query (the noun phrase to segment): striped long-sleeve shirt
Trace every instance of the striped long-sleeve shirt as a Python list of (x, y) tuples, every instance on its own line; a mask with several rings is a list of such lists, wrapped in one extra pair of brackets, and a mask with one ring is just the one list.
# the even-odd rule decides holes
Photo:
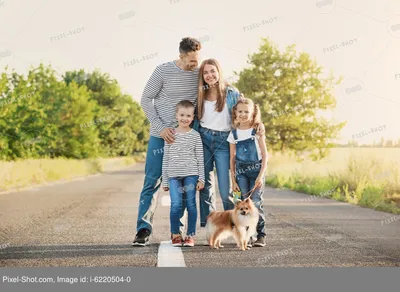
[(165, 128), (173, 128), (177, 126), (175, 115), (176, 111), (176, 104), (180, 101), (185, 99), (191, 101), (195, 106), (198, 93), (198, 79), (199, 69), (197, 68), (192, 71), (186, 71), (179, 68), (173, 61), (157, 66), (147, 83), (144, 89), (141, 101), (141, 105), (151, 125), (150, 130), (150, 136), (160, 137), (160, 132)]
[(174, 177), (184, 177), (192, 175), (199, 175), (199, 181), (205, 183), (204, 163), (203, 146), (200, 134), (192, 128), (189, 132), (183, 133), (175, 133), (175, 141), (171, 144), (165, 143), (164, 149), (162, 169), (162, 181), (163, 187), (168, 187), (168, 179)]

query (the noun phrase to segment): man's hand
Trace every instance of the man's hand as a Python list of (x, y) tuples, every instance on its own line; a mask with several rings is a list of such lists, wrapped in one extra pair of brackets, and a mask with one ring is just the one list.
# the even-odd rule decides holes
[(204, 187), (204, 183), (203, 183), (199, 181), (197, 184), (197, 188), (196, 186), (197, 191), (199, 191), (203, 189)]
[(169, 187), (163, 187), (164, 192), (165, 191), (169, 191)]
[(174, 137), (175, 129), (171, 128), (166, 128), (161, 131), (160, 136), (169, 144), (173, 143), (175, 138)]

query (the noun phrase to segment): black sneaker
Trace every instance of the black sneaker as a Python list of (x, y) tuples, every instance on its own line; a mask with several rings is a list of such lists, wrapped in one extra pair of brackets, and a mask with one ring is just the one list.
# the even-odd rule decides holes
[(266, 243), (265, 242), (265, 237), (261, 236), (256, 239), (258, 240), (254, 242), (256, 243), (252, 244), (256, 247), (264, 247)]
[(149, 240), (150, 232), (148, 229), (141, 229), (136, 235), (135, 240), (134, 240), (132, 245), (135, 246), (145, 246), (149, 244)]

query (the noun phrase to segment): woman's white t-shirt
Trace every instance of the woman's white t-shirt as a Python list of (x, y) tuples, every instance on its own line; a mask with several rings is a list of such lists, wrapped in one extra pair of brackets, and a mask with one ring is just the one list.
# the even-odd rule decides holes
[[(236, 141), (240, 141), (248, 139), (252, 137), (251, 132), (252, 134), (253, 128), (251, 128), (246, 130), (237, 129), (237, 134), (238, 140)], [(255, 142), (259, 161), (260, 160), (262, 159), (262, 155), (259, 144), (259, 138), (256, 134), (255, 136), (256, 138)], [(227, 139), (228, 142), (232, 144), (235, 144), (235, 140), (232, 131), (231, 131)]]
[(200, 121), (200, 125), (205, 128), (218, 131), (229, 131), (232, 129), (231, 124), (231, 117), (229, 113), (228, 107), (226, 102), (222, 111), (218, 112), (216, 109), (216, 101), (209, 101), (205, 100), (204, 105), (204, 113), (202, 118)]

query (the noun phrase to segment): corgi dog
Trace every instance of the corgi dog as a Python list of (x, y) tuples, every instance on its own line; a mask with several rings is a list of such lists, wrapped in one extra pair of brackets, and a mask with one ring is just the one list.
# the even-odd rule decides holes
[(259, 218), (259, 212), (250, 198), (248, 198), (242, 201), (238, 199), (233, 210), (221, 211), (213, 211), (207, 216), (206, 230), (207, 238), (210, 248), (214, 249), (222, 248), (221, 241), (231, 236), (233, 236), (237, 243), (238, 248), (243, 251), (249, 249), (247, 245), (251, 237), (256, 233), (256, 229)]

